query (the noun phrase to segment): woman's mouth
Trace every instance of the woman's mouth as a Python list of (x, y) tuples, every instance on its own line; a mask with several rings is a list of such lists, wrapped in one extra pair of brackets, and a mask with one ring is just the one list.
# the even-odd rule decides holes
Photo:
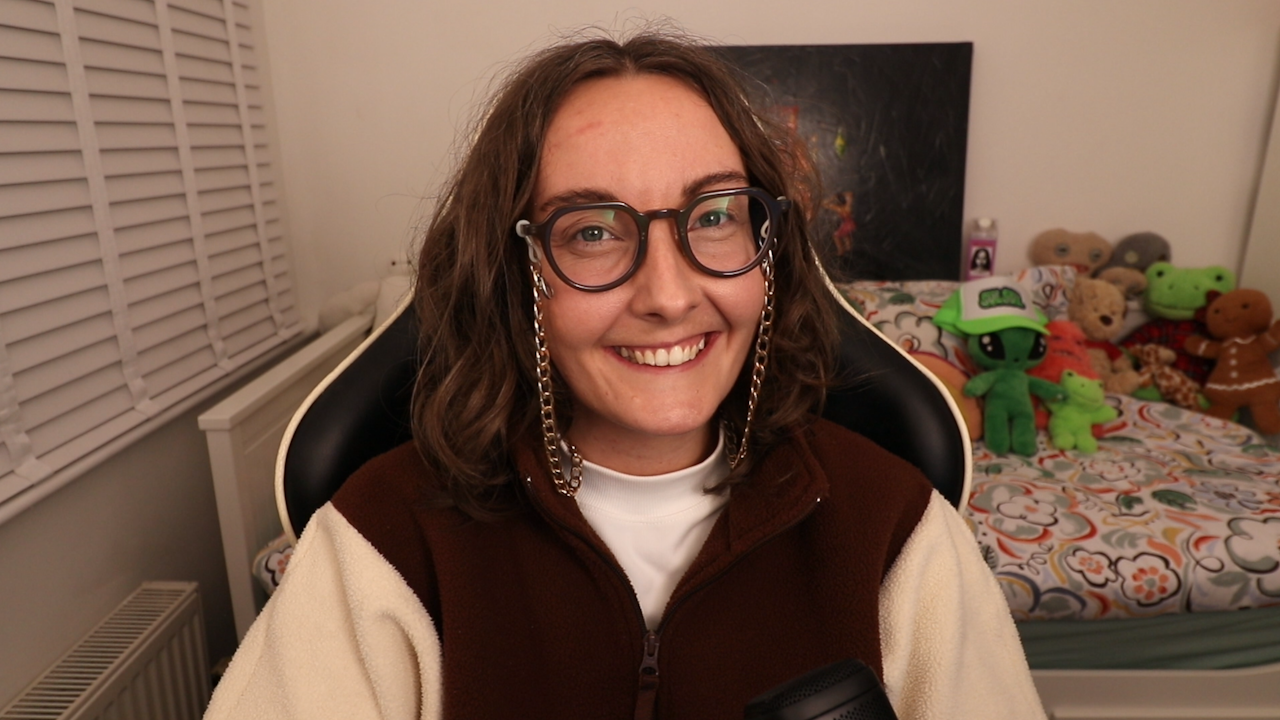
[(676, 366), (681, 365), (695, 359), (706, 345), (706, 336), (702, 335), (696, 343), (659, 348), (638, 348), (616, 347), (617, 354), (635, 364), (661, 367)]

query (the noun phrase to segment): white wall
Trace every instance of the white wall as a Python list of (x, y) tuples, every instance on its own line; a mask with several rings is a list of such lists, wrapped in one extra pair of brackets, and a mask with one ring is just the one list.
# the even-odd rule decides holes
[(236, 642), (211, 474), (204, 435), (197, 427), (196, 416), (219, 399), (220, 395), (181, 415), (0, 526), (0, 680), (0, 708), (5, 705), (145, 580), (198, 581), (212, 661), (231, 654)]
[(1171, 239), (1177, 264), (1239, 266), (1270, 116), (1280, 45), (1280, 3), (1273, 0), (966, 0), (848, 0), (801, 4), (760, 0), (654, 1), (631, 9), (597, 0), (493, 0), (466, 4), (417, 0), (266, 0), (265, 11), (287, 203), (305, 298), (310, 303), (375, 275), (405, 249), (430, 205), (424, 202), (449, 166), (451, 148), (491, 76), (560, 29), (592, 23), (616, 26), (621, 19), (669, 14), (691, 31), (729, 43), (776, 44), (973, 41), (975, 45), (965, 216), (997, 216), (1003, 234), (997, 269), (1006, 272), (1026, 265), (1026, 245), (1037, 232), (1057, 226), (1098, 232), (1114, 241), (1131, 232), (1153, 229)]

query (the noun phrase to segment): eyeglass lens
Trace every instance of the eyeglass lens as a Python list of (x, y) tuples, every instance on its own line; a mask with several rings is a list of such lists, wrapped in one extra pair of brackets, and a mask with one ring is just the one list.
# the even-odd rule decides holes
[[(625, 210), (613, 208), (572, 209), (558, 216), (548, 229), (549, 248), (558, 269), (571, 281), (586, 286), (606, 285), (620, 278), (630, 270), (639, 251), (640, 233), (636, 218)], [(748, 194), (730, 194), (702, 199), (681, 214), (685, 220), (682, 229), (694, 258), (707, 269), (718, 272), (734, 272), (752, 264), (768, 231), (769, 209), (760, 199)]]

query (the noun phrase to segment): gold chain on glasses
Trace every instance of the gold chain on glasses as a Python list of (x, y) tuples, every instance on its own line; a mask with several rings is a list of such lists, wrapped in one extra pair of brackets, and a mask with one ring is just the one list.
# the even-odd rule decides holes
[(761, 312), (759, 327), (756, 340), (754, 361), (749, 392), (747, 415), (741, 438), (737, 441), (735, 450), (730, 432), (727, 448), (731, 470), (736, 468), (747, 455), (748, 439), (767, 365), (771, 328), (774, 317), (774, 289), (773, 252), (771, 248), (760, 265), (765, 279), (765, 304)]
[(534, 321), (536, 352), (536, 366), (544, 445), (556, 490), (567, 497), (574, 497), (581, 484), (582, 458), (572, 443), (566, 442), (571, 458), (570, 474), (566, 481), (561, 465), (559, 445), (560, 437), (554, 413), (551, 376), (550, 355), (543, 326), (542, 299), (541, 288), (545, 288), (545, 282), (536, 266), (531, 264), (531, 271), (533, 275)]

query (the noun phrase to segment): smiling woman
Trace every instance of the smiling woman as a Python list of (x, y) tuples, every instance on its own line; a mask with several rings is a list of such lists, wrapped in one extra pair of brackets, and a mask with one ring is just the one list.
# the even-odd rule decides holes
[[(599, 464), (635, 475), (655, 475), (695, 465), (714, 448), (712, 420), (738, 377), (756, 334), (766, 295), (760, 271), (723, 279), (704, 273), (684, 256), (678, 236), (689, 238), (683, 245), (702, 248), (702, 256), (729, 255), (729, 271), (750, 267), (759, 255), (747, 217), (728, 238), (692, 241), (709, 232), (698, 224), (718, 223), (721, 202), (699, 199), (692, 206), (691, 227), (660, 221), (650, 225), (646, 254), (626, 253), (640, 262), (625, 284), (605, 293), (576, 292), (553, 272), (544, 305), (547, 342), (556, 366), (570, 389), (575, 409), (570, 445)], [(543, 208), (573, 188), (591, 188), (592, 194), (621, 199), (644, 209), (684, 206), (703, 193), (745, 186), (746, 172), (740, 153), (708, 103), (684, 82), (660, 75), (634, 75), (590, 80), (571, 90), (549, 126), (535, 186), (534, 207)], [(572, 247), (551, 242), (552, 258), (576, 255)], [(706, 247), (710, 243), (738, 245), (737, 249), (716, 251)], [(685, 348), (700, 350), (690, 362), (684, 362)]]
[(208, 716), (735, 718), (757, 694), (841, 658), (857, 657), (878, 673), (900, 718), (1043, 718), (1006, 604), (963, 522), (916, 469), (862, 437), (813, 416), (831, 379), (835, 336), (831, 300), (805, 230), (811, 208), (790, 199), (818, 197), (795, 140), (748, 104), (746, 88), (712, 51), (681, 38), (648, 34), (625, 39), (592, 38), (551, 47), (529, 59), (497, 93), (423, 240), (415, 292), (422, 360), (414, 396), (414, 441), (365, 464), (307, 524), (284, 582), (249, 633), (217, 691)]

